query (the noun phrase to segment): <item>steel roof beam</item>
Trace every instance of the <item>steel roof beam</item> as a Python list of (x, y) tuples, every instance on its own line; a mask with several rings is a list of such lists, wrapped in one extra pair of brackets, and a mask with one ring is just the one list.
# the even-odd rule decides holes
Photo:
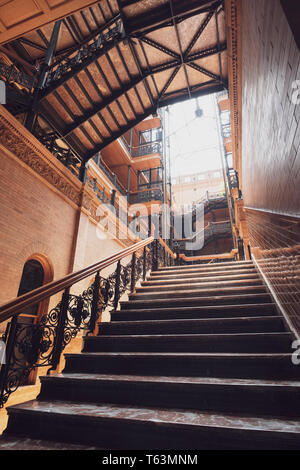
[[(142, 82), (148, 77), (153, 74), (158, 73), (163, 70), (168, 70), (175, 67), (179, 67), (182, 63), (179, 61), (171, 61), (165, 64), (161, 64), (149, 70), (143, 71), (143, 73), (139, 76), (134, 77), (131, 81), (124, 85), (118, 90), (113, 92), (113, 89), (111, 95), (100, 103), (96, 105), (84, 115), (81, 117), (76, 119), (73, 124), (67, 127), (64, 132), (64, 136), (66, 136), (72, 132), (78, 127), (86, 121), (90, 119), (94, 116), (100, 111), (111, 104), (122, 96), (126, 93), (132, 88)], [(206, 57), (210, 55), (214, 55), (218, 53), (220, 49), (216, 48), (211, 48), (207, 50), (202, 51), (201, 57)], [(210, 72), (206, 71), (209, 77), (214, 79), (219, 80), (220, 77), (215, 76), (211, 77)], [(187, 58), (185, 63), (189, 64), (189, 58)], [(204, 70), (202, 67), (201, 70), (202, 74)], [(223, 47), (227, 47), (224, 44)]]
[(178, 0), (174, 1), (173, 8), (173, 14), (169, 3), (164, 4), (157, 7), (144, 13), (138, 15), (131, 18), (127, 18), (128, 34), (136, 32), (140, 32), (148, 28), (154, 27), (163, 23), (167, 21), (171, 21), (185, 14), (190, 13), (198, 14), (199, 8), (206, 6), (211, 6), (212, 1), (204, 0)]
[[(177, 102), (183, 101), (189, 98), (188, 93), (184, 96), (168, 97), (160, 103), (157, 99), (157, 106), (148, 108), (144, 114), (137, 117), (135, 120), (131, 121), (125, 126), (118, 131), (113, 133), (111, 136), (102, 143), (96, 146), (93, 150), (88, 152), (83, 158), (87, 161), (104, 148), (111, 143), (120, 137), (129, 130), (136, 125), (141, 122), (150, 115), (156, 113), (158, 105), (164, 107)], [(224, 90), (224, 85), (220, 84), (216, 84), (215, 86), (210, 86), (208, 89), (203, 86), (197, 89), (191, 89), (191, 97), (194, 98), (205, 95), (218, 92)]]

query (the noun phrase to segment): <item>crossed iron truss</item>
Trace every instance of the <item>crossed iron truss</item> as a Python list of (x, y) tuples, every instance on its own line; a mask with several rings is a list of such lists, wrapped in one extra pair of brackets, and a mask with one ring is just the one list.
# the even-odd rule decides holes
[[(227, 82), (222, 75), (221, 53), (226, 50), (226, 42), (220, 42), (217, 17), (224, 8), (223, 0), (210, 1), (206, 0), (182, 0), (176, 3), (172, 0), (151, 11), (151, 15), (139, 15), (127, 18), (123, 11), (125, 7), (135, 4), (142, 0), (117, 0), (118, 14), (113, 9), (109, 0), (101, 0), (97, 6), (106, 24), (100, 25), (91, 8), (89, 10), (97, 26), (96, 32), (92, 30), (83, 10), (80, 14), (91, 34), (84, 38), (73, 15), (55, 23), (50, 41), (47, 40), (41, 30), (36, 30), (45, 45), (43, 46), (25, 38), (20, 38), (14, 42), (15, 49), (20, 55), (24, 44), (43, 51), (46, 55), (35, 80), (35, 86), (30, 90), (26, 127), (35, 134), (38, 116), (52, 129), (51, 134), (64, 142), (76, 158), (84, 164), (98, 152), (150, 115), (156, 113), (159, 107), (166, 106), (183, 99), (220, 91), (227, 88)], [(181, 43), (178, 28), (180, 23), (193, 16), (205, 13), (203, 21), (184, 51)], [(179, 53), (150, 38), (147, 34), (168, 26), (174, 27), (179, 46)], [(191, 52), (194, 46), (215, 16), (217, 44), (201, 51)], [(56, 51), (57, 40), (61, 23), (65, 25), (74, 39), (74, 46), (65, 50)], [(56, 112), (47, 99), (48, 95), (53, 95), (71, 117), (73, 122), (67, 125), (60, 117), (54, 119)], [(150, 46), (166, 54), (170, 59), (162, 63), (151, 66), (144, 45)], [(197, 64), (197, 60), (207, 57), (218, 54), (220, 76)], [(126, 84), (121, 79), (108, 53), (115, 48), (128, 77)], [(121, 43), (129, 48), (139, 74), (134, 76), (130, 72), (120, 48)], [(70, 78), (74, 80), (91, 106), (88, 111), (84, 108), (67, 82)], [(111, 81), (97, 62), (100, 57), (105, 57), (120, 88), (112, 88)], [(91, 63), (95, 65), (109, 92), (106, 96), (96, 84), (88, 68)], [(190, 85), (187, 70), (188, 66), (208, 77), (208, 81), (195, 85)], [(168, 93), (168, 89), (181, 69), (184, 71), (186, 85), (183, 89)], [(66, 102), (57, 91), (59, 87), (63, 88), (82, 113), (79, 117), (74, 115)], [(95, 104), (79, 76), (80, 71), (85, 73), (93, 90), (96, 91), (101, 101)], [(156, 79), (156, 74), (172, 69), (173, 70), (160, 92)], [(74, 133), (78, 128), (93, 146), (91, 150), (83, 149), (79, 139)], [(137, 112), (128, 93), (133, 90), (142, 110), (142, 114)], [(95, 142), (84, 126), (87, 121), (102, 143)], [(138, 88), (140, 84), (144, 85), (150, 107), (145, 105)], [(134, 118), (128, 117), (119, 99), (124, 96)], [(106, 131), (104, 135), (91, 119), (98, 116)], [(103, 115), (104, 108), (108, 112), (117, 130), (113, 130)], [(117, 106), (118, 111), (122, 116), (124, 123), (117, 119), (111, 107), (114, 102)], [(142, 66), (141, 61), (136, 49), (138, 43), (147, 66)], [(107, 7), (105, 14), (103, 7), (105, 2)], [(110, 18), (106, 13), (110, 10)], [(148, 85), (152, 80), (152, 88)]]

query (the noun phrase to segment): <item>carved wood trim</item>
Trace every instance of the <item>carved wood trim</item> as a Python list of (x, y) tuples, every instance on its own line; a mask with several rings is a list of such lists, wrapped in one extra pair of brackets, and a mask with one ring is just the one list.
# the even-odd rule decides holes
[(228, 51), (229, 92), (231, 119), (232, 141), (233, 162), (234, 168), (238, 171), (240, 184), (240, 188), (242, 188), (242, 128), (241, 124), (242, 120), (242, 71), (241, 48), (241, 35), (240, 31), (241, 23), (241, 0), (226, 0), (225, 4), (226, 12), (227, 43)]
[(8, 112), (1, 105), (0, 110), (0, 143), (5, 149), (16, 157), (47, 182), (77, 206), (81, 206), (81, 191), (82, 183), (78, 181), (76, 177), (71, 174), (67, 175), (66, 172), (70, 173), (53, 155)]

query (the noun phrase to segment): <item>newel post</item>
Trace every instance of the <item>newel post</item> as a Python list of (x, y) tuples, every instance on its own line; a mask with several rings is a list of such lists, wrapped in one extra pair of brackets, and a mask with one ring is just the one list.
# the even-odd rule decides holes
[(91, 316), (89, 324), (89, 332), (94, 334), (96, 326), (96, 323), (99, 317), (99, 313), (98, 312), (99, 308), (98, 307), (100, 295), (100, 272), (98, 271), (95, 277), (95, 279), (93, 285), (93, 295), (91, 307)]
[(56, 336), (52, 354), (51, 367), (47, 372), (48, 376), (51, 371), (56, 370), (59, 364), (61, 355), (64, 345), (64, 337), (65, 329), (67, 321), (68, 308), (69, 304), (69, 287), (67, 287), (63, 293), (59, 311), (58, 322), (56, 330)]
[(131, 294), (135, 289), (136, 277), (136, 253), (134, 252), (132, 256), (131, 269), (131, 279), (130, 290)]
[(120, 284), (121, 266), (121, 261), (119, 260), (117, 264), (116, 273), (115, 284), (115, 288), (113, 305), (115, 310), (117, 309), (120, 296)]

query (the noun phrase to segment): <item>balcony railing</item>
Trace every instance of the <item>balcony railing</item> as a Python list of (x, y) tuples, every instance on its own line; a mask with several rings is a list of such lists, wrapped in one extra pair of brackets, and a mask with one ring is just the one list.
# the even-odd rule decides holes
[(98, 166), (104, 173), (114, 185), (123, 196), (127, 195), (125, 190), (118, 181), (117, 178), (116, 174), (112, 173), (102, 160), (99, 160), (97, 163)]
[(161, 141), (150, 142), (143, 144), (138, 147), (130, 147), (130, 144), (129, 144), (124, 136), (121, 136), (121, 140), (124, 144), (127, 150), (131, 155), (133, 157), (138, 157), (152, 154), (157, 153), (162, 153), (162, 145)]
[(237, 171), (233, 169), (229, 169), (228, 172), (228, 180), (230, 189), (239, 188), (239, 182), (238, 175)]
[(162, 153), (162, 146), (161, 142), (154, 142), (148, 144), (139, 146), (139, 147), (132, 150), (132, 157), (137, 157), (154, 154), (155, 153)]
[[(55, 281), (48, 283), (6, 303), (0, 307), (0, 324), (9, 320), (6, 325), (6, 329), (1, 341), (5, 344), (6, 360), (0, 367), (0, 409), (4, 406), (12, 393), (18, 389), (33, 370), (42, 367), (48, 367), (47, 374), (57, 369), (64, 349), (77, 335), (81, 331), (88, 335), (96, 335), (97, 325), (100, 321), (101, 315), (106, 308), (117, 309), (122, 295), (127, 292), (134, 292), (136, 284), (139, 280), (145, 280), (147, 272), (151, 269), (156, 270), (161, 266), (169, 266), (173, 264), (176, 256), (161, 239), (156, 239), (149, 237), (106, 258), (98, 261), (78, 271), (69, 274)], [(62, 292), (61, 301), (42, 317), (39, 323), (29, 324), (22, 319), (22, 313), (27, 309), (49, 298)], [(89, 286), (80, 294), (71, 293), (71, 289), (79, 282), (85, 280)], [(112, 271), (109, 276), (103, 277), (102, 272), (106, 267)], [(125, 259), (131, 256), (130, 262), (125, 265)]]
[(141, 191), (137, 193), (130, 195), (130, 196), (129, 200), (130, 204), (143, 203), (147, 202), (156, 201), (162, 202), (163, 200), (163, 193), (161, 189), (152, 189), (145, 191)]
[(98, 185), (98, 183), (97, 178), (92, 178), (86, 177), (86, 183), (95, 193), (98, 199), (105, 204), (110, 204), (111, 200), (106, 194), (104, 189), (101, 190)]
[(79, 177), (80, 169), (82, 163), (79, 157), (69, 148), (60, 145), (60, 136), (55, 132), (48, 133), (44, 131), (41, 126), (37, 123), (34, 130), (34, 135), (56, 158), (72, 172), (75, 176)]
[(127, 211), (120, 207), (119, 203), (116, 201), (116, 197), (115, 190), (112, 191), (110, 197), (106, 193), (104, 188), (99, 187), (97, 178), (91, 178), (87, 176), (85, 182), (94, 192), (97, 198), (111, 210), (114, 210), (114, 213), (117, 219), (121, 220), (127, 227), (129, 224), (128, 214)]
[(0, 77), (4, 79), (7, 83), (15, 83), (30, 90), (33, 88), (35, 80), (35, 76), (30, 76), (20, 71), (19, 70), (14, 64), (8, 65), (1, 61), (0, 62)]

